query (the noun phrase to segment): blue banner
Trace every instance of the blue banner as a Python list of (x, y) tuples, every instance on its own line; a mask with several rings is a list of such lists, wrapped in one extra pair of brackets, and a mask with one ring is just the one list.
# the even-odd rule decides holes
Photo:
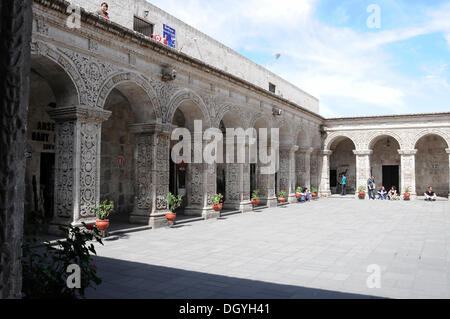
[(175, 29), (171, 28), (168, 26), (164, 24), (163, 25), (163, 41), (165, 44), (165, 41), (164, 40), (167, 39), (167, 45), (173, 48), (177, 47), (176, 46), (176, 33)]

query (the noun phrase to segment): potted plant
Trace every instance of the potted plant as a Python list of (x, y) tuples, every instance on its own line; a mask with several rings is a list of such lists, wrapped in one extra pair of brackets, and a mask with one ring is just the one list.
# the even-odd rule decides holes
[(410, 191), (410, 187), (407, 187), (404, 194), (404, 200), (410, 200), (410, 194), (411, 196)]
[(212, 208), (217, 212), (220, 212), (222, 210), (223, 196), (221, 193), (214, 195)]
[(251, 201), (253, 205), (254, 206), (258, 206), (260, 201), (259, 194), (260, 191), (258, 190), (253, 190), (252, 195), (252, 197)]
[(300, 199), (302, 191), (303, 191), (303, 188), (301, 187), (297, 187), (296, 190), (296, 198), (299, 199)]
[(287, 198), (287, 192), (284, 190), (280, 190), (278, 194), (278, 199), (282, 205), (286, 200)]
[(114, 209), (114, 202), (112, 201), (104, 200), (101, 204), (94, 207), (93, 209), (97, 217), (96, 223), (96, 227), (97, 227), (99, 231), (106, 231), (108, 228), (110, 223), (108, 218), (110, 214)]
[(174, 222), (176, 217), (176, 213), (175, 212), (177, 208), (181, 206), (182, 202), (182, 197), (184, 197), (180, 194), (176, 196), (170, 192), (169, 192), (166, 199), (167, 202), (170, 210), (170, 213), (165, 214), (165, 216), (170, 224)]
[(362, 199), (366, 198), (365, 197), (365, 193), (366, 187), (362, 185), (358, 187), (359, 194), (359, 198)]
[(318, 189), (315, 187), (311, 187), (311, 193), (312, 191), (311, 195), (313, 198), (317, 198), (318, 196)]

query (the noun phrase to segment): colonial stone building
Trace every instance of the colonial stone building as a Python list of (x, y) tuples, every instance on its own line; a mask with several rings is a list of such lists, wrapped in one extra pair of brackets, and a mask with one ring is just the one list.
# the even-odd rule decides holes
[[(250, 195), (252, 190), (260, 189), (263, 205), (277, 206), (276, 192), (282, 189), (288, 192), (290, 202), (294, 202), (295, 186), (318, 187), (320, 194), (326, 197), (337, 192), (337, 179), (340, 173), (348, 174), (349, 192), (355, 193), (359, 185), (365, 186), (368, 177), (374, 174), (378, 185), (396, 186), (402, 191), (409, 187), (414, 197), (421, 195), (428, 185), (432, 185), (440, 197), (449, 198), (450, 113), (354, 118), (326, 119), (319, 115), (319, 100), (145, 1), (110, 1), (111, 22), (93, 13), (100, 5), (91, 1), (71, 1), (85, 8), (80, 10), (61, 0), (35, 0), (31, 19), (30, 1), (3, 0), (0, 7), (2, 38), (1, 66), (5, 76), (0, 79), (2, 92), (1, 135), (2, 154), (0, 191), (1, 233), (0, 298), (20, 297), (20, 264), (23, 212), (44, 212), (52, 221), (52, 232), (60, 225), (94, 221), (93, 207), (104, 199), (114, 200), (117, 206), (116, 219), (158, 227), (165, 225), (166, 195), (170, 192), (184, 195), (183, 214), (216, 217), (211, 208), (212, 197), (217, 191), (225, 194), (225, 208), (251, 212)], [(170, 154), (176, 142), (170, 138), (174, 128), (182, 127), (190, 130), (192, 139), (204, 142), (195, 130), (195, 120), (202, 120), (202, 129), (215, 128), (223, 132), (228, 128), (279, 128), (277, 173), (261, 174), (265, 164), (248, 160), (243, 163), (173, 163)], [(22, 22), (32, 20), (31, 53), (29, 58), (30, 29)], [(160, 41), (167, 31), (171, 42)]]
[[(296, 186), (317, 187), (324, 197), (336, 192), (337, 178), (340, 173), (347, 173), (350, 192), (355, 193), (372, 173), (380, 185), (395, 185), (403, 192), (408, 186), (414, 195), (423, 193), (427, 185), (433, 185), (440, 196), (449, 197), (450, 113), (438, 114), (332, 119), (325, 119), (318, 114), (319, 104), (317, 99), (145, 1), (110, 1), (111, 21), (90, 12), (99, 8), (90, 1), (72, 1), (87, 8), (80, 10), (61, 1), (35, 0), (34, 5), (28, 130), (25, 211), (44, 211), (53, 221), (53, 225), (90, 221), (94, 218), (93, 208), (100, 200), (108, 199), (116, 201), (117, 210), (115, 218), (134, 223), (150, 224), (155, 227), (165, 225), (166, 199), (167, 192), (184, 195), (183, 214), (216, 217), (211, 208), (212, 197), (217, 191), (225, 194), (225, 208), (246, 212), (251, 210), (250, 195), (255, 188), (261, 190), (262, 205), (277, 206), (276, 191), (287, 190), (291, 203), (294, 199)], [(176, 142), (170, 139), (173, 128), (184, 127), (191, 131), (194, 140), (194, 120), (202, 120), (203, 129), (216, 128), (224, 132), (229, 128), (278, 128), (280, 133), (278, 172), (269, 175), (260, 173), (262, 163), (174, 163), (169, 155)], [(170, 45), (164, 44), (156, 36), (163, 31), (169, 23), (177, 39)], [(189, 42), (193, 36), (203, 44), (200, 49)]]

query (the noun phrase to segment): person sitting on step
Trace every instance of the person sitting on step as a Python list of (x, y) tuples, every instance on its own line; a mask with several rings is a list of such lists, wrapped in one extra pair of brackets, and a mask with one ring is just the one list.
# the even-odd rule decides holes
[(385, 188), (383, 187), (385, 186), (381, 186), (381, 188), (378, 192), (378, 199), (387, 199), (387, 193)]
[(427, 201), (436, 201), (437, 196), (435, 192), (433, 191), (432, 186), (429, 186), (428, 190), (424, 193), (425, 199)]
[(388, 191), (388, 196), (390, 200), (399, 200), (400, 198), (398, 194), (395, 186), (392, 186), (389, 192)]

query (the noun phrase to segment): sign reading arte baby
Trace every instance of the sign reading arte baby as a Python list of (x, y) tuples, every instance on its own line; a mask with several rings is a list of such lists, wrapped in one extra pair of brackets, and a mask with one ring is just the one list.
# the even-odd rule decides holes
[(36, 128), (36, 130), (32, 131), (31, 137), (32, 141), (38, 142), (42, 142), (43, 143), (42, 148), (42, 150), (47, 151), (53, 151), (55, 148), (54, 143), (54, 139), (55, 123), (47, 122), (38, 122)]

